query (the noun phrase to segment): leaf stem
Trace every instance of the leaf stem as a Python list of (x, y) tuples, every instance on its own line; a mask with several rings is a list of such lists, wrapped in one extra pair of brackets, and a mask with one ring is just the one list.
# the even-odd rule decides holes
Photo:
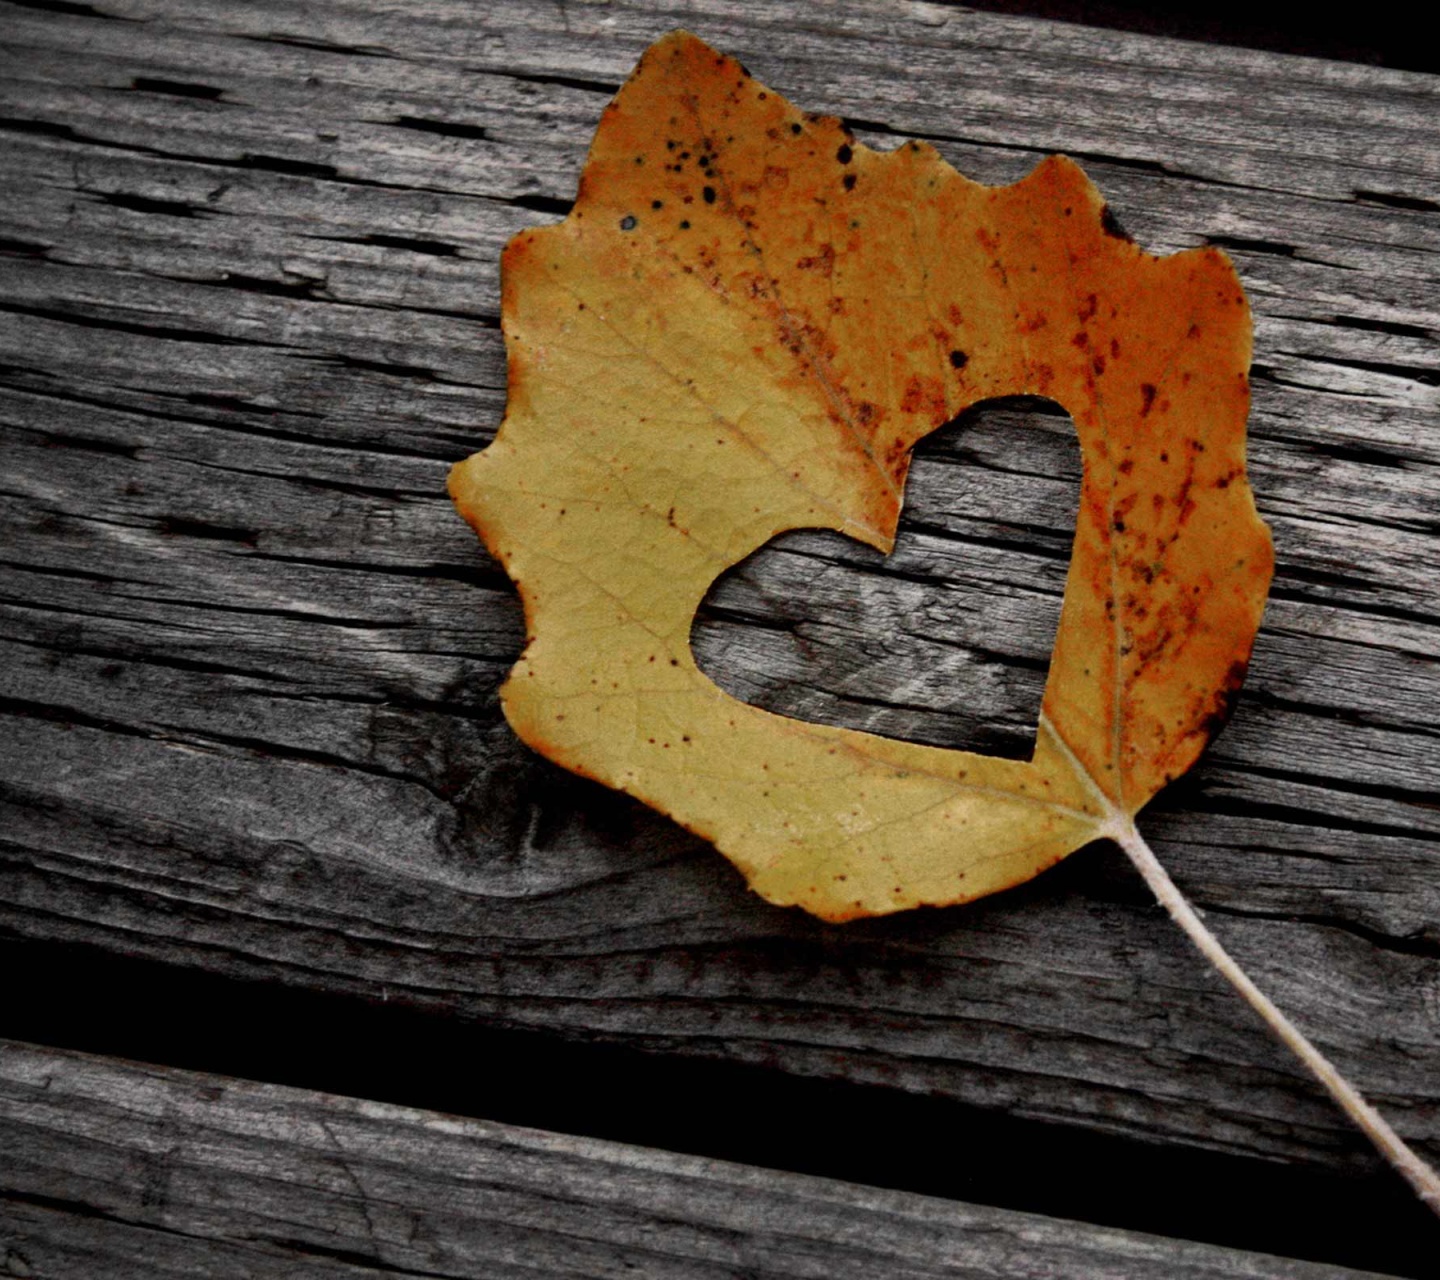
[(1105, 833), (1127, 853), (1158, 899), (1199, 950), (1238, 991), (1280, 1039), (1299, 1058), (1386, 1159), (1409, 1182), (1423, 1202), (1440, 1215), (1440, 1177), (1395, 1132), (1383, 1118), (1255, 984), (1216, 939), (1164, 869), (1131, 820), (1117, 815)]

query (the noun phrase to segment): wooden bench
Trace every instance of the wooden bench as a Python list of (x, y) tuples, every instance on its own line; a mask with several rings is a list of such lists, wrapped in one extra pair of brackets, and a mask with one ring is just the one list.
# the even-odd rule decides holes
[[(489, 441), (505, 400), (496, 264), (508, 237), (566, 212), (599, 112), (649, 42), (683, 23), (804, 108), (844, 116), (871, 146), (924, 137), (972, 179), (1012, 182), (1052, 150), (1079, 158), (1131, 236), (1158, 253), (1211, 242), (1231, 253), (1256, 311), (1250, 473), (1278, 550), (1276, 585), (1236, 717), (1197, 768), (1158, 799), (1143, 820), (1159, 854), (1243, 965), (1427, 1158), (1440, 1162), (1440, 348), (1439, 77), (905, 3), (532, 4), (28, 0), (0, 5), (0, 441), (0, 926), (10, 1010), (0, 1021), (0, 1258), (43, 1274), (351, 1274), (646, 1274), (1321, 1275), (1320, 1261), (1416, 1276), (1440, 1251), (1437, 1225), (1154, 905), (1118, 851), (1095, 845), (1028, 886), (970, 906), (834, 927), (758, 901), (714, 850), (644, 808), (538, 760), (504, 725), (495, 692), (523, 642), (519, 602), (444, 496), (447, 466)], [(1029, 750), (1068, 551), (1079, 465), (1068, 421), (1042, 405), (1010, 402), (969, 415), (922, 446), (890, 560), (827, 534), (790, 533), (719, 583), (694, 632), (705, 669), (744, 698), (798, 717), (1016, 755)], [(402, 1067), (344, 1065), (370, 1043)], [(540, 1199), (554, 1181), (570, 1188), (552, 1220)], [(1319, 1262), (1262, 1260), (1213, 1242)], [(672, 1085), (698, 1114), (663, 1110)], [(496, 1118), (589, 1136), (539, 1136)]]

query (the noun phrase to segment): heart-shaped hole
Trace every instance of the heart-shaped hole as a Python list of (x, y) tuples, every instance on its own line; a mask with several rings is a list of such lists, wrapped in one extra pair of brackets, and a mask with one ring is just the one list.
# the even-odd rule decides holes
[(1011, 397), (978, 404), (921, 441), (914, 452), (894, 552), (888, 557), (832, 531), (797, 530), (780, 535), (716, 580), (695, 618), (690, 641), (699, 667), (719, 686), (746, 703), (794, 718), (933, 745), (1019, 759), (1031, 758), (1075, 527), (1082, 466), (1073, 421), (1056, 402), (1029, 397)]

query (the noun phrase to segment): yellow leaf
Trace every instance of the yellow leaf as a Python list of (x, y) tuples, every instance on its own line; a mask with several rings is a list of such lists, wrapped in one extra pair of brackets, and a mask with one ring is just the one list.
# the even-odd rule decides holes
[[(765, 898), (835, 920), (970, 899), (1023, 881), (1128, 818), (1197, 758), (1242, 680), (1272, 572), (1272, 550), (1243, 471), (1251, 328), (1247, 304), (1228, 259), (1212, 248), (1155, 258), (1121, 234), (1078, 166), (1053, 156), (1014, 186), (990, 188), (965, 180), (921, 142), (880, 154), (854, 141), (836, 120), (805, 115), (694, 37), (678, 32), (654, 45), (601, 119), (574, 210), (562, 224), (517, 235), (503, 256), (503, 317), (511, 378), (507, 414), (494, 445), (455, 467), (450, 488), (460, 509), (520, 587), (529, 642), (502, 693), (507, 718), (525, 741), (561, 765), (637, 796), (717, 844)], [(828, 527), (889, 551), (912, 445), (970, 405), (1012, 393), (1050, 396), (1074, 417), (1085, 467), (1077, 529), (1033, 760), (1023, 763), (777, 717), (729, 697), (698, 670), (688, 643), (695, 610), (717, 576), (785, 529)]]

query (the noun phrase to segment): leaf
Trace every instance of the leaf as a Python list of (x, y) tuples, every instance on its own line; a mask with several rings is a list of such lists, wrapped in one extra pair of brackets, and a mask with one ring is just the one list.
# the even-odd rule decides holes
[[(1272, 550), (1243, 471), (1251, 320), (1231, 264), (1213, 248), (1155, 258), (1121, 234), (1094, 187), (1071, 161), (1054, 156), (1009, 188), (970, 183), (921, 142), (882, 154), (858, 144), (837, 120), (804, 115), (695, 37), (677, 32), (654, 45), (601, 119), (574, 210), (564, 223), (515, 236), (503, 256), (503, 318), (510, 357), (508, 414), (493, 446), (456, 467), (450, 485), (459, 507), (520, 587), (530, 640), (502, 693), (507, 717), (523, 739), (555, 762), (639, 797), (715, 843), (766, 898), (835, 920), (970, 899), (1026, 880), (1134, 812), (1196, 759), (1241, 683), (1272, 572)], [(694, 611), (717, 576), (785, 529), (823, 526), (890, 550), (912, 445), (979, 399), (1023, 393), (1052, 397), (1073, 415), (1085, 464), (1079, 519), (1033, 761), (1021, 763), (781, 718), (732, 699), (698, 670), (688, 645)]]
[[(831, 119), (803, 115), (698, 39), (679, 31), (654, 45), (601, 119), (573, 212), (562, 225), (520, 233), (504, 251), (502, 317), (510, 357), (508, 413), (493, 445), (452, 470), (452, 496), (520, 588), (530, 637), (501, 694), (508, 719), (523, 739), (556, 762), (637, 796), (715, 842), (766, 898), (835, 920), (970, 899), (1021, 882), (1098, 836), (1117, 841), (1178, 924), (1438, 1214), (1440, 1180), (1233, 961), (1175, 886), (1135, 827), (1134, 813), (1194, 761), (1225, 716), (1244, 675), (1273, 569), (1273, 552), (1243, 471), (1251, 328), (1247, 303), (1228, 259), (1211, 248), (1155, 258), (1125, 237), (1078, 166), (1053, 156), (1012, 187), (987, 188), (961, 178), (924, 143), (873, 153)], [(1084, 467), (1076, 536), (1032, 761), (1015, 762), (785, 719), (733, 700), (698, 671), (688, 643), (695, 610), (715, 577), (786, 528), (832, 527), (888, 552), (894, 536), (911, 447), (978, 399), (1019, 392), (1056, 398), (1076, 421)]]

